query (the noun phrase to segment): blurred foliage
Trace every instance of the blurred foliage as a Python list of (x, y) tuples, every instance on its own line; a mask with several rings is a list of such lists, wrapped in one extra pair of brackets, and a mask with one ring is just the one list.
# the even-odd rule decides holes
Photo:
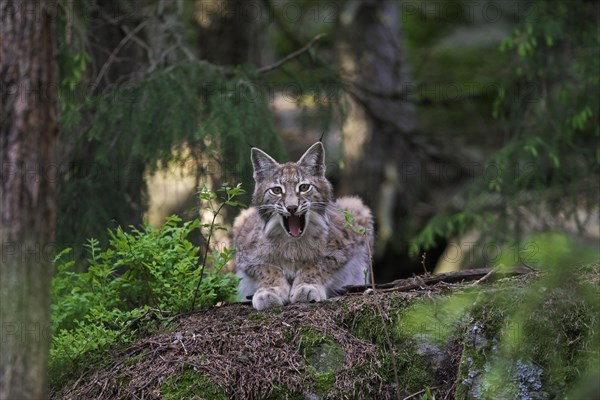
[(579, 229), (583, 229), (585, 222), (578, 211), (588, 212), (598, 207), (597, 181), (600, 176), (599, 123), (600, 61), (597, 55), (600, 38), (597, 33), (598, 22), (598, 4), (582, 0), (565, 3), (550, 1), (538, 1), (532, 3), (511, 35), (503, 40), (498, 50), (487, 57), (493, 60), (504, 54), (510, 56), (510, 69), (499, 82), (492, 110), (493, 116), (502, 124), (502, 143), (472, 175), (468, 187), (459, 195), (458, 210), (441, 210), (418, 235), (417, 243), (426, 248), (434, 245), (436, 237), (456, 238), (473, 228), (484, 231), (483, 238), (501, 243), (522, 241), (526, 233), (541, 227), (546, 220), (551, 225), (572, 223)]
[(555, 268), (567, 266), (571, 267), (584, 265), (598, 261), (599, 254), (597, 248), (577, 241), (563, 232), (538, 232), (525, 236), (520, 244), (490, 247), (488, 260), (494, 267), (509, 269), (518, 264), (523, 264), (533, 268), (552, 271)]
[[(267, 106), (269, 90), (262, 76), (252, 67), (220, 67), (183, 55), (171, 63), (158, 66), (146, 65), (146, 60), (129, 59), (131, 65), (135, 65), (134, 73), (108, 85), (93, 74), (102, 74), (91, 70), (92, 50), (87, 33), (104, 6), (100, 4), (82, 4), (66, 2), (59, 8), (62, 33), (59, 40), (61, 81), (60, 94), (60, 168), (58, 176), (57, 239), (59, 243), (75, 246), (84, 237), (97, 237), (102, 242), (106, 241), (105, 228), (111, 223), (125, 226), (139, 223), (146, 208), (146, 176), (161, 165), (193, 161), (197, 168), (198, 179), (219, 169), (223, 179), (248, 185), (251, 181), (251, 166), (248, 154), (239, 151), (240, 145), (249, 144), (260, 147), (276, 155), (283, 155), (283, 150), (273, 128), (271, 115)], [(147, 25), (155, 23), (151, 14), (146, 15), (140, 10), (132, 10), (120, 3), (107, 8), (116, 15), (120, 13), (134, 19), (149, 18), (141, 22)], [(118, 55), (126, 60), (132, 55)], [(110, 58), (103, 67), (110, 67)], [(105, 49), (109, 53), (116, 49)]]
[[(146, 192), (145, 173), (153, 171), (161, 160), (164, 164), (171, 160), (185, 162), (175, 158), (185, 146), (200, 149), (197, 160), (199, 173), (211, 168), (211, 163), (222, 166), (224, 178), (248, 183), (252, 177), (249, 157), (238, 149), (240, 144), (250, 143), (278, 154), (282, 152), (273, 130), (259, 76), (252, 71), (239, 69), (227, 71), (196, 63), (187, 63), (168, 69), (158, 71), (137, 84), (91, 97), (74, 109), (63, 113), (61, 135), (66, 142), (74, 142), (67, 171), (60, 176), (58, 196), (58, 237), (60, 243), (76, 243), (78, 238), (100, 234), (109, 221), (120, 223), (131, 218), (132, 195)], [(145, 206), (143, 202), (134, 206), (138, 215), (142, 216)], [(81, 128), (90, 112), (93, 117), (82, 133)], [(203, 153), (214, 155), (202, 158)]]
[(589, 387), (590, 377), (598, 378), (598, 358), (600, 354), (599, 325), (600, 305), (597, 282), (600, 270), (598, 263), (570, 267), (554, 266), (536, 277), (520, 280), (505, 279), (495, 283), (492, 287), (483, 287), (475, 282), (454, 293), (418, 300), (405, 311), (396, 327), (399, 335), (405, 339), (402, 344), (414, 339), (423, 348), (434, 347), (443, 350), (459, 338), (461, 352), (454, 398), (504, 398), (523, 399), (552, 398), (569, 393), (584, 393)]

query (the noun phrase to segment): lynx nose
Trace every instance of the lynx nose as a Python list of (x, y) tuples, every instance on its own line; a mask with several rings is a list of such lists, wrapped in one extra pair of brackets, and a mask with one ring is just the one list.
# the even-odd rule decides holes
[(290, 214), (294, 215), (296, 212), (298, 208), (297, 206), (288, 206), (286, 207), (288, 211), (289, 213), (290, 211)]

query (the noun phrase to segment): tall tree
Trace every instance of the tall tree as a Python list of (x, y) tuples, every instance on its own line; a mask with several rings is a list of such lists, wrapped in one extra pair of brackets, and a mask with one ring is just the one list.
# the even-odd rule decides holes
[[(410, 81), (401, 32), (397, 1), (392, 0), (380, 1), (362, 0), (348, 3), (339, 12), (337, 43), (340, 69), (345, 80), (350, 83), (349, 90), (352, 95), (349, 112), (344, 128), (342, 149), (346, 167), (342, 172), (339, 190), (343, 193), (361, 194), (375, 210), (378, 229), (377, 255), (391, 254), (394, 259), (400, 254), (406, 254), (406, 248), (400, 244), (407, 244), (408, 238), (398, 238), (398, 232), (404, 232), (398, 226), (398, 221), (402, 221), (415, 201), (419, 188), (416, 179), (407, 179), (401, 175), (404, 165), (417, 165), (419, 160), (410, 142), (410, 136), (416, 128), (416, 116), (414, 104), (407, 98), (404, 89)], [(398, 245), (402, 248), (388, 248)]]
[(2, 329), (0, 359), (0, 399), (35, 399), (44, 397), (46, 384), (46, 366), (49, 341), (49, 314), (55, 216), (54, 157), (57, 134), (57, 67), (55, 37), (56, 10), (48, 0), (41, 0), (28, 5), (6, 0), (0, 0), (0, 164), (2, 168), (0, 178), (0, 243), (1, 247), (0, 268), (0, 325)]

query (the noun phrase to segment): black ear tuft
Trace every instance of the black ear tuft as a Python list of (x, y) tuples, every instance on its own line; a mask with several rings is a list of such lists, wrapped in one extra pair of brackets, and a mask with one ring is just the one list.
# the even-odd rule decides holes
[(325, 166), (325, 160), (324, 147), (320, 141), (311, 146), (302, 156), (298, 162), (298, 164), (313, 171), (313, 175), (324, 177), (326, 169)]

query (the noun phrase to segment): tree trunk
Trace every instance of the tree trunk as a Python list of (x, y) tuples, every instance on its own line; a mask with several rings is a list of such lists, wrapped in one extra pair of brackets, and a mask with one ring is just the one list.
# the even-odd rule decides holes
[(1, 324), (0, 379), (0, 399), (34, 399), (46, 397), (46, 368), (50, 335), (49, 328), (50, 285), (52, 274), (53, 243), (55, 220), (54, 152), (57, 135), (57, 66), (55, 42), (56, 8), (43, 0), (31, 4), (0, 0), (0, 162), (2, 166), (0, 202), (0, 320)]
[[(408, 237), (401, 237), (406, 230), (402, 225), (408, 211), (414, 204), (419, 192), (417, 179), (403, 175), (404, 167), (418, 165), (418, 157), (410, 141), (417, 124), (415, 107), (407, 97), (406, 89), (411, 85), (400, 25), (401, 21), (396, 0), (363, 0), (345, 3), (339, 15), (339, 26), (337, 39), (338, 61), (344, 79), (351, 84), (348, 115), (344, 125), (342, 149), (345, 167), (341, 173), (339, 189), (340, 194), (358, 194), (376, 211), (375, 217), (377, 226), (376, 256), (394, 259), (398, 266), (398, 258), (407, 254)], [(376, 274), (381, 282), (399, 277), (397, 275), (383, 276)]]
[(264, 16), (267, 12), (263, 7), (262, 2), (255, 0), (197, 0), (195, 10), (196, 32), (201, 58), (214, 64), (221, 65), (237, 65), (244, 64), (263, 65), (268, 46), (265, 41), (265, 20)]

